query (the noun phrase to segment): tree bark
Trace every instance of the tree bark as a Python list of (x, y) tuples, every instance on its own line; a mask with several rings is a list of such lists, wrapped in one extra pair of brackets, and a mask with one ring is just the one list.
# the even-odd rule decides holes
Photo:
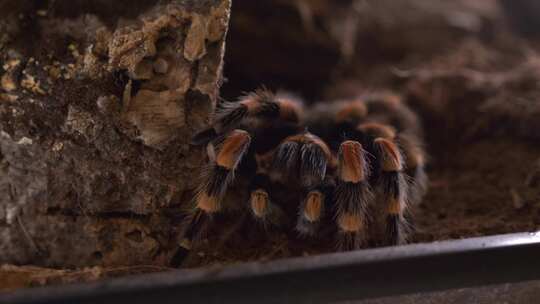
[(68, 4), (51, 1), (47, 7), (35, 1), (0, 1), (0, 78), (0, 263), (33, 264), (51, 267), (80, 267), (90, 265), (166, 264), (176, 245), (176, 226), (181, 217), (181, 203), (188, 201), (203, 153), (188, 143), (192, 132), (206, 124), (215, 105), (221, 83), (224, 43), (228, 25), (230, 0), (180, 1), (155, 4), (153, 0), (138, 5), (130, 1), (80, 1)]

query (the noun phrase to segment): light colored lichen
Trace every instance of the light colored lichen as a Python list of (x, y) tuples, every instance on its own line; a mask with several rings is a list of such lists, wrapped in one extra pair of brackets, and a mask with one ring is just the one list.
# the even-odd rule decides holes
[(181, 99), (182, 95), (177, 94), (172, 91), (167, 91), (157, 92), (146, 90), (140, 90), (137, 95), (131, 98), (128, 108), (125, 111), (124, 118), (137, 127), (140, 131), (140, 138), (146, 145), (150, 146), (159, 147), (171, 140), (178, 134), (178, 130), (185, 125), (185, 120), (183, 106)]

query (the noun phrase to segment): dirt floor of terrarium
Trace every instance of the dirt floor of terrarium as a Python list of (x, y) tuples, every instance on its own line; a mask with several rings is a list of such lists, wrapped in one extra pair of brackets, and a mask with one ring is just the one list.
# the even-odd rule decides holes
[[(395, 72), (393, 64), (369, 65), (370, 75), (386, 75), (373, 80), (367, 75), (357, 74), (331, 80), (327, 86), (315, 95), (321, 99), (338, 96), (351, 86), (343, 83), (360, 84), (364, 87), (389, 88), (401, 93), (407, 102), (420, 113), (426, 130), (426, 148), (430, 156), (428, 165), (429, 189), (422, 203), (414, 212), (415, 231), (410, 238), (411, 243), (428, 242), (515, 232), (536, 231), (540, 226), (540, 147), (536, 142), (539, 137), (534, 130), (540, 130), (534, 119), (540, 111), (540, 103), (535, 98), (540, 96), (540, 76), (539, 67), (534, 48), (527, 45), (522, 53), (498, 49), (473, 39), (426, 61), (407, 62), (405, 71)], [(183, 266), (189, 268), (231, 264), (249, 261), (262, 261), (330, 252), (335, 248), (331, 239), (311, 240), (299, 238), (292, 232), (276, 229), (269, 230), (255, 229), (247, 217), (235, 214), (224, 220), (219, 232), (204, 240), (197, 246)], [(24, 287), (94, 280), (124, 275), (169, 270), (168, 267), (148, 265), (117, 267), (90, 267), (82, 269), (53, 269), (19, 265), (5, 265), (0, 267), (0, 291)], [(225, 73), (231, 84), (225, 84), (224, 90), (230, 95), (239, 94), (242, 80), (235, 80), (236, 70), (229, 73), (226, 66)], [(232, 66), (240, 56), (236, 56), (227, 63)], [(304, 88), (293, 85), (292, 89), (302, 92)]]
[[(540, 147), (531, 147), (531, 143), (525, 143), (509, 138), (501, 138), (493, 140), (475, 142), (459, 147), (450, 148), (439, 155), (432, 155), (432, 164), (429, 170), (429, 190), (423, 202), (415, 211), (415, 231), (410, 238), (411, 243), (429, 242), (517, 232), (536, 232), (540, 226), (540, 193), (534, 184), (536, 164), (539, 158)], [(219, 230), (219, 238), (210, 237), (197, 247), (184, 265), (188, 267), (198, 267), (206, 265), (238, 263), (244, 261), (261, 261), (297, 256), (303, 256), (335, 251), (335, 239), (311, 240), (297, 237), (294, 233), (253, 229), (253, 225), (244, 225), (233, 222)], [(527, 162), (531, 166), (516, 166)]]

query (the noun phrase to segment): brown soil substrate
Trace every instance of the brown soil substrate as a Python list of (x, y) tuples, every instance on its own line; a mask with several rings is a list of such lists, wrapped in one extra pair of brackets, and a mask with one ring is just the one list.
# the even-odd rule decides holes
[[(411, 243), (427, 242), (492, 235), (506, 233), (536, 231), (540, 226), (540, 190), (527, 186), (527, 180), (531, 175), (531, 169), (539, 158), (540, 148), (509, 138), (502, 138), (497, 140), (476, 142), (441, 155), (444, 160), (444, 164), (429, 169), (430, 189), (422, 204), (415, 212), (415, 232), (411, 237)], [(221, 234), (225, 239), (210, 238), (197, 247), (184, 266), (189, 267), (198, 267), (202, 265), (225, 264), (247, 261), (269, 260), (294, 256), (302, 256), (334, 251), (335, 241), (331, 239), (315, 240), (302, 239), (291, 233), (257, 230), (257, 234), (265, 235), (255, 237), (241, 228), (230, 223), (220, 231), (235, 229), (235, 233), (230, 232)], [(516, 164), (531, 164), (531, 166), (520, 166)], [(247, 225), (252, 234), (253, 226)], [(433, 155), (433, 161), (439, 156)]]

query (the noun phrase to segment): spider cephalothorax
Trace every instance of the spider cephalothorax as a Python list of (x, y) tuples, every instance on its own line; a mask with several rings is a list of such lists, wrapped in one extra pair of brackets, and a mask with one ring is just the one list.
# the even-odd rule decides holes
[(260, 90), (242, 97), (239, 101), (221, 104), (214, 116), (212, 126), (194, 135), (193, 144), (206, 145), (209, 162), (203, 171), (181, 247), (176, 260), (186, 253), (192, 242), (224, 207), (223, 202), (230, 188), (241, 188), (246, 194), (245, 210), (250, 210), (254, 218), (265, 225), (281, 225), (290, 217), (291, 203), (278, 194), (286, 189), (294, 199), (295, 230), (302, 235), (317, 237), (322, 225), (332, 224), (339, 248), (347, 250), (362, 248), (368, 243), (392, 245), (404, 243), (409, 226), (406, 219), (410, 217), (407, 208), (418, 203), (425, 192), (424, 155), (421, 130), (416, 116), (397, 96), (390, 94), (372, 94), (350, 100), (320, 103), (305, 111), (301, 100), (291, 95)]

